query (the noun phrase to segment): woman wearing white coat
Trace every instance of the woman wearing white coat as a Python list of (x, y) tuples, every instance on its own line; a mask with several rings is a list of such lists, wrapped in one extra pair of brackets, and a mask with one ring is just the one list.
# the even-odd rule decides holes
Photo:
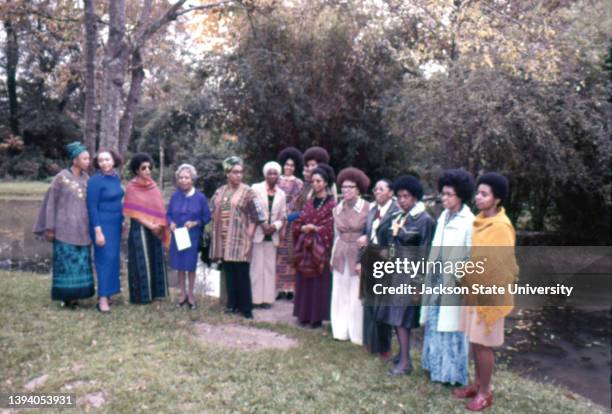
[(265, 221), (257, 225), (254, 235), (250, 273), (253, 304), (260, 307), (268, 308), (276, 299), (276, 252), (280, 239), (281, 230), (286, 220), (286, 195), (277, 185), (281, 170), (281, 166), (273, 161), (265, 164), (263, 170), (265, 181), (252, 185), (254, 191), (265, 214)]
[[(423, 306), (421, 310), (420, 322), (425, 328), (422, 357), (422, 367), (429, 372), (431, 381), (464, 385), (468, 383), (468, 342), (459, 328), (461, 312), (461, 297), (457, 295), (423, 295)], [(462, 169), (446, 170), (440, 178), (438, 184), (444, 210), (438, 220), (429, 258), (430, 262), (440, 261), (442, 264), (463, 262), (469, 259), (474, 215), (466, 204), (471, 199), (474, 189), (473, 175)], [(446, 273), (428, 273), (425, 282), (426, 286), (439, 286), (450, 287), (457, 286), (460, 274)]]

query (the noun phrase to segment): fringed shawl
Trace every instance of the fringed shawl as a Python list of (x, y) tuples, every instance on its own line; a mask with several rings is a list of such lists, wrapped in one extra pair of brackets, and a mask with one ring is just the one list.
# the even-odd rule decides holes
[(163, 227), (162, 240), (165, 246), (168, 247), (170, 242), (170, 234), (168, 229), (165, 206), (163, 197), (156, 184), (152, 179), (143, 184), (136, 177), (127, 184), (125, 195), (123, 212), (124, 216), (154, 223)]

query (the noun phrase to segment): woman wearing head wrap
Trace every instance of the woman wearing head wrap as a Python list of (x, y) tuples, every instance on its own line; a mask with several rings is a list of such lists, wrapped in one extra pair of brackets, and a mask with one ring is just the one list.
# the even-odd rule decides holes
[(273, 303), (276, 297), (276, 282), (275, 278), (277, 247), (279, 245), (280, 235), (286, 221), (286, 200), (285, 193), (277, 185), (281, 171), (281, 165), (273, 161), (265, 164), (263, 168), (264, 181), (253, 185), (252, 188), (258, 199), (265, 216), (265, 221), (257, 225), (253, 241), (253, 247), (250, 271), (253, 304), (267, 308)]
[[(509, 188), (508, 181), (503, 175), (491, 172), (478, 177), (475, 204), (479, 211), (473, 223), (471, 261), (475, 263), (479, 261), (486, 261), (484, 273), (465, 276), (461, 283), (471, 291), (473, 284), (506, 287), (517, 280), (518, 270), (514, 250), (516, 237), (514, 228), (502, 206), (508, 196)], [(475, 366), (475, 382), (463, 388), (453, 390), (455, 398), (472, 398), (465, 408), (474, 411), (481, 411), (493, 404), (493, 397), (490, 383), (494, 365), (494, 355), (491, 348), (501, 346), (504, 340), (504, 318), (513, 309), (513, 296), (506, 290), (506, 294), (486, 295), (468, 295), (463, 299), (467, 305), (463, 310), (460, 325), (471, 345)]]
[[(178, 187), (171, 197), (168, 207), (167, 218), (172, 235), (170, 247), (170, 266), (177, 271), (181, 295), (177, 304), (178, 308), (188, 303), (190, 309), (196, 309), (196, 304), (194, 294), (195, 277), (202, 233), (205, 225), (211, 220), (211, 216), (206, 196), (194, 188), (194, 181), (197, 177), (196, 169), (190, 164), (181, 164), (177, 169), (175, 175)], [(186, 228), (188, 232), (191, 246), (182, 250), (178, 249), (174, 231), (178, 228)], [(185, 287), (186, 275), (189, 281), (189, 291)]]
[(95, 292), (91, 263), (90, 249), (91, 239), (88, 230), (88, 218), (86, 200), (87, 183), (89, 178), (86, 172), (90, 163), (90, 156), (86, 147), (79, 142), (74, 142), (65, 147), (71, 162), (69, 167), (59, 172), (53, 180), (45, 196), (36, 222), (33, 227), (33, 233), (44, 237), (53, 244), (53, 266), (52, 271), (53, 277), (51, 293), (52, 300), (60, 300), (63, 304), (75, 309), (78, 305), (78, 299), (90, 298)]
[[(422, 356), (421, 360), (423, 369), (429, 371), (430, 380), (443, 383), (467, 385), (468, 381), (468, 345), (464, 335), (460, 330), (461, 299), (460, 295), (423, 295), (420, 324), (425, 327)], [(474, 190), (474, 180), (470, 173), (462, 169), (445, 170), (438, 182), (438, 190), (441, 194), (442, 203), (444, 210), (438, 220), (429, 258), (429, 262), (440, 263), (444, 266), (448, 263), (461, 263), (467, 261), (470, 256), (472, 232), (474, 217), (467, 204), (471, 200)], [(455, 288), (458, 284), (459, 275), (437, 271), (426, 274), (425, 286), (432, 288), (439, 286), (447, 288)]]
[(122, 161), (118, 154), (113, 150), (100, 149), (98, 153), (94, 158), (94, 165), (97, 171), (88, 184), (87, 197), (91, 237), (94, 241), (94, 254), (98, 289), (99, 303), (97, 307), (100, 312), (110, 312), (109, 298), (113, 295), (120, 292), (120, 247), (123, 222), (122, 207), (122, 200), (124, 193), (120, 178), (114, 169), (120, 166)]
[(128, 239), (128, 278), (131, 303), (149, 303), (155, 299), (161, 299), (168, 296), (168, 283), (163, 246), (168, 247), (170, 242), (164, 199), (151, 175), (153, 164), (151, 157), (145, 153), (138, 153), (131, 159), (129, 169), (135, 177), (127, 184), (123, 212), (124, 216), (131, 218)]
[[(380, 246), (390, 246), (389, 251), (395, 251), (397, 257), (410, 261), (420, 261), (427, 256), (432, 240), (435, 225), (434, 221), (425, 210), (425, 206), (421, 201), (423, 194), (423, 189), (418, 179), (412, 176), (400, 176), (393, 183), (393, 188), (396, 196), (399, 209), (392, 217), (380, 241)], [(411, 374), (412, 364), (410, 356), (410, 330), (418, 326), (419, 316), (419, 306), (407, 304), (405, 302), (391, 306), (383, 306), (378, 309), (378, 320), (394, 327), (400, 346), (400, 354), (394, 359), (395, 365), (388, 373), (390, 376)], [(398, 279), (405, 282), (405, 275), (398, 275), (398, 278), (391, 278), (394, 282)]]
[(256, 225), (265, 221), (265, 215), (253, 190), (242, 182), (244, 172), (242, 159), (236, 156), (232, 156), (223, 161), (223, 168), (227, 176), (227, 183), (218, 189), (211, 200), (213, 219), (213, 227), (211, 251), (212, 260), (221, 261), (227, 290), (227, 297), (226, 312), (241, 312), (246, 319), (252, 319), (252, 295), (250, 277), (250, 266), (252, 243)]
[(294, 264), (296, 268), (296, 286), (293, 315), (297, 317), (300, 324), (309, 325), (314, 328), (319, 327), (322, 321), (329, 319), (330, 291), (330, 275), (329, 262), (333, 239), (333, 209), (336, 205), (334, 198), (327, 192), (334, 180), (334, 173), (332, 168), (325, 164), (319, 164), (312, 172), (312, 182), (313, 198), (307, 202), (300, 216), (292, 225), (293, 235), (295, 241), (294, 256)]
[[(304, 188), (304, 184), (302, 180), (296, 177), (295, 173), (299, 171), (303, 168), (303, 157), (300, 151), (293, 147), (287, 147), (279, 153), (278, 160), (283, 169), (283, 173), (280, 177), (277, 186), (285, 193), (286, 199), (287, 220), (290, 224), (299, 216), (298, 199)], [(293, 296), (295, 284), (295, 269), (291, 263), (291, 259), (293, 244), (291, 225), (286, 225), (281, 230), (281, 235), (277, 249), (276, 276), (276, 289), (280, 297), (284, 297), (290, 300)]]
[(335, 238), (331, 261), (333, 273), (331, 308), (331, 322), (333, 337), (339, 340), (349, 340), (353, 343), (360, 345), (363, 343), (363, 308), (360, 298), (360, 274), (356, 271), (359, 259), (359, 247), (357, 241), (363, 233), (369, 210), (369, 203), (361, 198), (361, 194), (366, 193), (371, 182), (364, 172), (354, 167), (348, 167), (339, 172), (337, 182), (341, 189), (343, 199), (333, 210)]

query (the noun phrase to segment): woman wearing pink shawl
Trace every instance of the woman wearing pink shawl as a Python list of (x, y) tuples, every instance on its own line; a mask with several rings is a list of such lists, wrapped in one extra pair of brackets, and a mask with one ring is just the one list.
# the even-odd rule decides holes
[(135, 176), (127, 185), (125, 194), (123, 214), (131, 219), (128, 240), (128, 280), (131, 303), (149, 303), (153, 300), (163, 298), (168, 295), (168, 287), (166, 267), (164, 258), (163, 245), (168, 246), (170, 240), (163, 197), (151, 175), (151, 171), (153, 163), (151, 157), (144, 153), (138, 153), (132, 159), (129, 166), (130, 170)]

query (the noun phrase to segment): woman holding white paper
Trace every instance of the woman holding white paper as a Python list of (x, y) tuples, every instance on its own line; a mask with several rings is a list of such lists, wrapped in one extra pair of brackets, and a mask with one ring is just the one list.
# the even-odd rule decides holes
[[(204, 226), (212, 219), (206, 196), (193, 187), (193, 182), (197, 177), (196, 169), (191, 164), (181, 164), (176, 171), (176, 177), (178, 189), (172, 196), (167, 211), (167, 217), (172, 235), (170, 247), (170, 267), (177, 271), (181, 293), (177, 306), (181, 307), (187, 303), (192, 310), (196, 308), (194, 293), (195, 274), (201, 237)], [(186, 275), (189, 281), (189, 290), (186, 289)], [(187, 231), (188, 237), (184, 237), (185, 233)]]

